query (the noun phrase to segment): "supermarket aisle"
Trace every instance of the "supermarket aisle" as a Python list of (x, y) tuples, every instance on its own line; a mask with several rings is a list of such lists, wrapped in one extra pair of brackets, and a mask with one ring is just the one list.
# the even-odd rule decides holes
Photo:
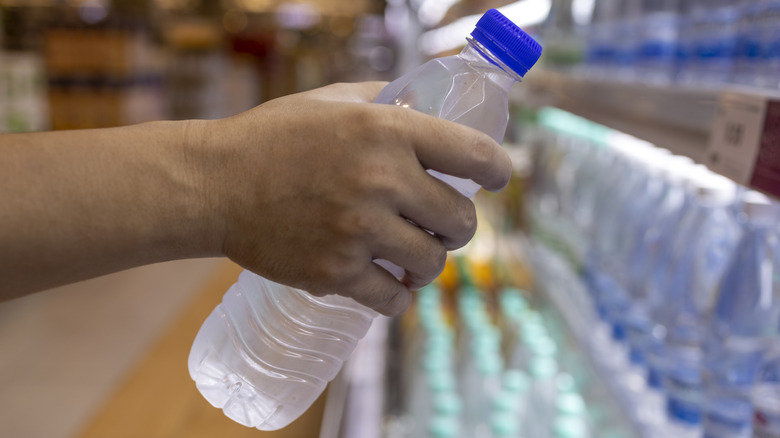
[[(96, 412), (110, 393), (122, 382), (127, 373), (210, 278), (228, 262), (221, 259), (199, 259), (163, 263), (139, 268), (60, 288), (0, 304), (0, 406), (0, 436), (20, 438), (36, 437), (65, 438), (73, 436)], [(186, 373), (186, 363), (181, 366), (182, 373)]]

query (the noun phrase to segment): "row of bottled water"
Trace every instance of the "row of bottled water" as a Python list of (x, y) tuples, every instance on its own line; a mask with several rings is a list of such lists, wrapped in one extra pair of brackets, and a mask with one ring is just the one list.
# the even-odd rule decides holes
[[(648, 437), (705, 438), (780, 437), (780, 243), (778, 231), (779, 204), (756, 191), (748, 190), (683, 157), (628, 136), (553, 111), (536, 155), (536, 173), (528, 203), (535, 235), (565, 249), (586, 288), (593, 311), (589, 349), (618, 384), (623, 399), (631, 402), (627, 413)], [(555, 128), (565, 126), (567, 133)]]
[(776, 89), (780, 83), (780, 0), (596, 0), (592, 20), (587, 30), (588, 40), (585, 56), (588, 69), (594, 73), (646, 81), (691, 83), (715, 85), (734, 83)]
[(508, 287), (493, 295), (471, 286), (462, 287), (455, 295), (455, 306), (450, 306), (438, 286), (433, 285), (418, 292), (415, 311), (418, 326), (406, 353), (407, 380), (405, 386), (405, 425), (397, 435), (406, 438), (589, 438), (613, 436), (628, 436), (625, 431), (612, 427), (606, 420), (598, 401), (589, 392), (588, 385), (595, 385), (593, 377), (586, 376), (572, 351), (566, 348), (565, 342), (539, 310), (530, 304), (526, 292)]

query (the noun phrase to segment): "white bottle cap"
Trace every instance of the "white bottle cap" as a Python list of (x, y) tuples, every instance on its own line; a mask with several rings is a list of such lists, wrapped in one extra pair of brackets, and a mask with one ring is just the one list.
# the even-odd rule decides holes
[(667, 181), (674, 182), (680, 182), (684, 180), (684, 175), (690, 172), (695, 165), (694, 161), (686, 156), (674, 155), (669, 157), (664, 161), (662, 172), (663, 176)]
[(741, 210), (749, 221), (772, 221), (777, 219), (778, 209), (777, 204), (773, 203), (771, 199), (758, 191), (751, 190), (743, 194)]
[(712, 205), (727, 205), (734, 202), (737, 192), (736, 184), (732, 181), (725, 177), (710, 172), (701, 175), (696, 184), (696, 194), (700, 202)]

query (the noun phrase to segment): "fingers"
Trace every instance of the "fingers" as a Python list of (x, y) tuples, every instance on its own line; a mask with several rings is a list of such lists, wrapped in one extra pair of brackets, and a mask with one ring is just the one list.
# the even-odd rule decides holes
[(443, 270), (447, 255), (446, 249), (439, 238), (430, 234), (424, 230), (404, 219), (399, 217), (395, 217), (390, 219), (384, 227), (385, 233), (374, 242), (373, 253), (375, 257), (389, 261), (399, 266), (405, 270), (405, 275), (402, 280), (405, 285), (411, 289), (419, 289), (434, 280)]
[(362, 305), (369, 307), (384, 315), (391, 316), (401, 313), (407, 309), (412, 301), (412, 295), (409, 289), (385, 269), (374, 263), (369, 263), (365, 270), (357, 277), (350, 281), (350, 293), (346, 294)]
[(495, 141), (485, 134), (469, 127), (416, 112), (406, 111), (398, 108), (396, 114), (405, 125), (405, 132), (409, 135), (420, 163), (427, 169), (433, 169), (445, 174), (473, 180), (488, 190), (497, 191), (506, 186), (510, 178), (512, 169), (510, 157)]
[(447, 250), (453, 250), (464, 246), (473, 236), (476, 231), (477, 223), (476, 209), (472, 201), (459, 193), (445, 183), (422, 172), (407, 185), (407, 193), (400, 197), (398, 201), (399, 213), (419, 226), (436, 234)]

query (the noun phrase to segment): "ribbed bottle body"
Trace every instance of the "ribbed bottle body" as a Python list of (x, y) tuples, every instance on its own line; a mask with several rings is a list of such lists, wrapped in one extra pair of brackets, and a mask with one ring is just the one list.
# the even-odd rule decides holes
[(263, 430), (274, 430), (284, 427), (307, 410), (337, 373), (369, 328), (376, 313), (348, 298), (336, 295), (315, 297), (303, 291), (273, 282), (248, 271), (244, 271), (200, 329), (189, 356), (189, 371), (200, 392), (214, 406), (222, 409), (228, 417), (241, 424)]

